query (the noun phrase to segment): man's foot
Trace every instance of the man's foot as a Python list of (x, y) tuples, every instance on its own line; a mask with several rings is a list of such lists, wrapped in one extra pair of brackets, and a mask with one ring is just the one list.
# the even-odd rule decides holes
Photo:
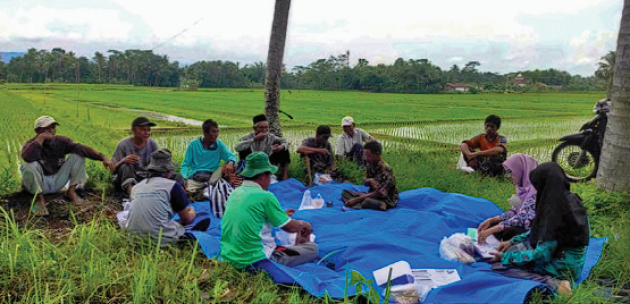
[(34, 215), (37, 216), (47, 216), (50, 214), (48, 208), (47, 210), (46, 204), (44, 198), (42, 194), (39, 194), (37, 198), (36, 202), (32, 209)]
[(76, 185), (72, 186), (71, 186), (68, 188), (67, 195), (69, 199), (77, 204), (83, 204), (84, 200), (79, 197), (76, 192)]
[(566, 296), (571, 296), (572, 294), (571, 286), (569, 281), (563, 280), (558, 287), (557, 290), (556, 290), (559, 295)]

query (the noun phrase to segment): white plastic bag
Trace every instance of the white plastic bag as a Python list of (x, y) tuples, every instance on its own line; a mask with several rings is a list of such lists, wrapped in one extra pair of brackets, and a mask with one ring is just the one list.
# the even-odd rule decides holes
[(514, 194), (506, 201), (508, 201), (511, 207), (511, 209), (517, 210), (521, 208), (522, 203), (519, 196), (515, 194)]
[(118, 212), (116, 216), (120, 227), (124, 229), (125, 228), (127, 227), (128, 216), (131, 205), (131, 202), (127, 201), (123, 203), (123, 211)]
[(319, 172), (315, 174), (315, 176), (314, 183), (317, 185), (322, 185), (327, 184), (332, 182), (332, 176), (331, 178), (330, 174), (324, 174)]
[[(467, 252), (475, 252), (476, 250), (471, 238), (462, 233), (456, 233), (449, 237), (444, 237), (440, 244), (439, 252), (441, 258), (451, 261), (457, 261), (468, 264), (475, 262), (474, 257)], [(465, 250), (465, 248), (469, 250)]]
[[(275, 228), (275, 236), (276, 244), (279, 246), (291, 246), (296, 245), (297, 233), (289, 233), (281, 229), (279, 229)], [(310, 238), (310, 242), (315, 242), (316, 235), (315, 237), (315, 235), (311, 233)]]
[(316, 198), (312, 198), (310, 190), (307, 189), (304, 193), (303, 196), (301, 204), (298, 210), (320, 209), (324, 206), (325, 202), (320, 193)]
[(467, 173), (471, 173), (474, 172), (474, 169), (468, 166), (468, 165), (464, 159), (463, 154), (460, 154), (460, 157), (456, 166), (456, 168), (463, 171)]

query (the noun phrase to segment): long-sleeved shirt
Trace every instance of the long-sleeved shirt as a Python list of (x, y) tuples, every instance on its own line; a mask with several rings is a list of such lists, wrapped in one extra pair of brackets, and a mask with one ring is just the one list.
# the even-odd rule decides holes
[(547, 274), (560, 279), (576, 279), (580, 276), (586, 256), (587, 246), (576, 248), (566, 248), (558, 249), (558, 241), (551, 241), (541, 242), (536, 245), (536, 249), (529, 246), (529, 232), (513, 237), (510, 241), (513, 245), (522, 250), (509, 250), (502, 254), (501, 263), (507, 266), (513, 266), (526, 269), (538, 273)]
[(500, 228), (515, 227), (522, 227), (529, 231), (531, 223), (535, 216), (536, 201), (535, 197), (531, 197), (522, 203), (519, 209), (511, 209), (507, 211), (500, 216), (501, 220), (499, 224)]
[(149, 138), (147, 143), (143, 147), (139, 148), (133, 143), (133, 137), (127, 137), (119, 142), (111, 159), (113, 162), (117, 162), (129, 155), (134, 154), (141, 158), (140, 162), (133, 163), (134, 168), (137, 170), (141, 169), (143, 170), (149, 165), (152, 153), (158, 150), (157, 143), (153, 139)]
[(39, 162), (46, 176), (53, 175), (58, 172), (65, 162), (67, 154), (74, 154), (94, 160), (103, 161), (105, 156), (91, 147), (74, 142), (70, 138), (62, 136), (54, 136), (50, 139), (44, 141), (42, 145), (36, 141), (37, 135), (24, 144), (22, 148), (22, 157), (25, 162)]
[(285, 150), (288, 150), (289, 144), (284, 139), (273, 134), (269, 132), (263, 140), (259, 141), (254, 141), (255, 133), (253, 132), (242, 137), (240, 142), (235, 146), (235, 150), (238, 152), (249, 150), (252, 152), (256, 152), (261, 151), (269, 155), (273, 154), (272, 147), (274, 144), (283, 145)]
[(343, 156), (350, 152), (354, 144), (363, 144), (363, 143), (375, 140), (372, 136), (362, 129), (358, 128), (355, 128), (352, 136), (351, 136), (344, 132), (338, 136), (336, 144), (336, 149), (335, 154), (338, 155)]
[(218, 140), (208, 148), (203, 147), (203, 137), (199, 138), (191, 141), (188, 147), (183, 161), (181, 165), (181, 174), (186, 179), (190, 179), (196, 172), (205, 171), (212, 172), (216, 171), (219, 167), (221, 159), (226, 162), (236, 162), (236, 157), (221, 140)]

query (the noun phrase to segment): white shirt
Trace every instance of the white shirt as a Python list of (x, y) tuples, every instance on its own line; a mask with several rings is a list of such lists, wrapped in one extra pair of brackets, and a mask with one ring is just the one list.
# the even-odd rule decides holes
[(362, 129), (358, 128), (355, 128), (352, 136), (351, 136), (344, 132), (340, 135), (338, 137), (336, 146), (336, 150), (335, 154), (343, 156), (350, 151), (353, 145), (359, 143), (357, 144), (362, 144), (366, 142), (374, 141), (375, 140), (372, 136)]

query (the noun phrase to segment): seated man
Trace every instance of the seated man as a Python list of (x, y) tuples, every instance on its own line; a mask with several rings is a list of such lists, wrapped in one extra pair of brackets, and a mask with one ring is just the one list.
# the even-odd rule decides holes
[(235, 149), (239, 154), (240, 161), (244, 161), (249, 154), (253, 152), (262, 151), (268, 155), (271, 163), (280, 167), (282, 171), (281, 181), (288, 178), (288, 165), (291, 161), (290, 154), (288, 149), (289, 145), (284, 139), (269, 132), (269, 124), (265, 115), (261, 114), (254, 117), (253, 119), (254, 127), (253, 125), (254, 132), (248, 134), (242, 137), (240, 142), (236, 145)]
[(331, 146), (328, 140), (331, 136), (330, 128), (326, 125), (320, 125), (316, 131), (316, 137), (313, 137), (305, 139), (297, 150), (304, 158), (306, 164), (306, 168), (309, 179), (308, 186), (312, 185), (312, 171), (324, 173), (331, 170), (334, 170), (334, 158), (332, 152)]
[(398, 190), (396, 185), (396, 181), (391, 168), (381, 157), (382, 151), (382, 147), (380, 143), (373, 141), (365, 144), (363, 148), (365, 161), (366, 177), (363, 184), (370, 187), (369, 193), (361, 193), (345, 190), (342, 193), (342, 198), (345, 202), (345, 206), (352, 207), (356, 209), (370, 209), (383, 211), (395, 207), (398, 201)]
[[(237, 269), (242, 269), (249, 266), (256, 268), (258, 263), (268, 259), (290, 267), (313, 261), (318, 255), (318, 246), (310, 241), (312, 230), (311, 224), (303, 221), (293, 220), (289, 217), (296, 211), (292, 209), (283, 211), (275, 195), (268, 191), (272, 176), (278, 168), (270, 164), (267, 155), (262, 152), (254, 152), (246, 158), (246, 167), (241, 174), (246, 179), (241, 186), (233, 191), (226, 205), (226, 210), (221, 225), (221, 259), (228, 262)], [(272, 226), (280, 228), (288, 233), (298, 233), (295, 246), (282, 247), (276, 246), (275, 239), (271, 236)]]
[(125, 138), (118, 143), (112, 158), (113, 165), (112, 170), (115, 176), (113, 182), (115, 189), (124, 191), (130, 197), (132, 187), (140, 181), (148, 176), (148, 172), (146, 168), (149, 164), (152, 153), (158, 150), (157, 143), (150, 138), (151, 134), (151, 127), (156, 125), (145, 117), (138, 117), (133, 121), (131, 130), (132, 136)]
[[(151, 153), (150, 164), (146, 167), (149, 176), (134, 186), (131, 195), (132, 200), (126, 227), (134, 237), (149, 235), (153, 241), (160, 242), (160, 246), (164, 247), (171, 243), (175, 243), (182, 239), (187, 231), (194, 230), (205, 231), (211, 222), (208, 213), (202, 212), (196, 214), (188, 199), (182, 186), (170, 178), (177, 166), (172, 160), (171, 152), (165, 148)], [(180, 218), (179, 222), (172, 220), (176, 212)]]
[(112, 163), (105, 155), (88, 146), (76, 143), (66, 136), (56, 136), (56, 126), (60, 125), (51, 117), (43, 116), (36, 119), (34, 128), (37, 135), (25, 143), (22, 148), (22, 157), (25, 162), (20, 167), (23, 187), (32, 194), (36, 195), (36, 215), (45, 216), (49, 214), (43, 194), (57, 193), (69, 182), (67, 196), (76, 203), (82, 203), (76, 192), (77, 185), (85, 183), (88, 178), (85, 168), (85, 158), (101, 161), (105, 167), (110, 168)]
[[(507, 141), (506, 137), (498, 135), (498, 130), (501, 124), (501, 119), (495, 115), (489, 115), (485, 121), (485, 133), (476, 136), (469, 140), (463, 141), (460, 147), (462, 153), (465, 161), (472, 169), (477, 170), (488, 176), (496, 176), (504, 174), (502, 163), (506, 160), (507, 154)], [(476, 149), (480, 151), (475, 152)]]
[(372, 136), (362, 129), (355, 127), (355, 123), (352, 117), (344, 117), (341, 124), (344, 132), (338, 136), (335, 154), (349, 159), (361, 164), (363, 160), (363, 144), (375, 140)]

